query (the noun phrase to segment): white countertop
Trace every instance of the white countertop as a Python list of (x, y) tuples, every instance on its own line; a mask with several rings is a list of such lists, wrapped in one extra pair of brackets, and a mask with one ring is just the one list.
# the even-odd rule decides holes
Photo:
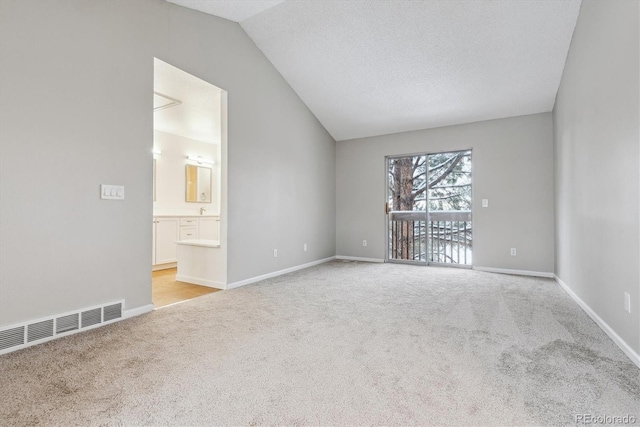
[(179, 245), (199, 246), (204, 247), (215, 248), (219, 248), (221, 243), (217, 240), (195, 239), (186, 239), (188, 240), (183, 240), (175, 242)]

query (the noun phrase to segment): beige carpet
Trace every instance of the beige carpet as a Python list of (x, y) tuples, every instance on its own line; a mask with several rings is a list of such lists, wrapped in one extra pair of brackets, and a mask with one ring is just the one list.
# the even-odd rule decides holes
[(234, 290), (211, 294), (142, 316), (0, 357), (0, 425), (10, 425), (334, 425), (509, 425), (574, 424), (575, 414), (640, 417), (640, 371), (553, 281), (464, 270), (336, 261)]

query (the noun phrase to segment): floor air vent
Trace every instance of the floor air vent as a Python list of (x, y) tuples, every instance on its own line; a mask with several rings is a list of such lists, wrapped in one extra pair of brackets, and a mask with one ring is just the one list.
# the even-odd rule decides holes
[(102, 322), (102, 312), (101, 308), (96, 308), (94, 309), (85, 311), (81, 313), (82, 323), (82, 328), (86, 328), (86, 327), (98, 324)]
[(122, 306), (121, 302), (116, 304), (111, 305), (103, 307), (103, 319), (105, 322), (116, 319), (122, 317)]
[(0, 331), (0, 350), (4, 350), (13, 347), (24, 344), (24, 335), (25, 327), (23, 326), (18, 327), (2, 331)]
[(27, 326), (27, 342), (31, 342), (46, 338), (53, 337), (54, 333), (53, 325), (54, 323), (53, 319), (47, 320), (31, 324)]
[(87, 328), (101, 326), (124, 318), (124, 300), (105, 305), (89, 307), (83, 309), (47, 317), (12, 325), (0, 330), (0, 355), (53, 339), (61, 335), (69, 335)]

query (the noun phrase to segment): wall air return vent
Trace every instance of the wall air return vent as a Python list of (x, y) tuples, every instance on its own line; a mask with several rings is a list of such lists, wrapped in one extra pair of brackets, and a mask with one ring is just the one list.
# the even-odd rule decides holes
[(56, 334), (60, 334), (66, 332), (79, 329), (79, 317), (78, 313), (74, 313), (74, 314), (63, 316), (56, 319)]
[(27, 325), (27, 342), (31, 342), (46, 338), (52, 337), (54, 334), (54, 322), (52, 318), (47, 320)]
[(116, 304), (105, 306), (103, 308), (103, 318), (104, 322), (105, 322), (123, 317), (122, 316), (122, 306), (121, 302)]
[(81, 317), (82, 321), (81, 323), (81, 327), (84, 328), (98, 324), (102, 322), (102, 312), (101, 308), (97, 308), (81, 312)]
[(0, 331), (0, 351), (24, 344), (25, 326), (21, 326), (14, 328)]
[(89, 307), (83, 309), (42, 318), (5, 327), (0, 330), (0, 355), (13, 351), (50, 340), (62, 335), (68, 335), (85, 329), (104, 325), (124, 318), (124, 299), (104, 305)]

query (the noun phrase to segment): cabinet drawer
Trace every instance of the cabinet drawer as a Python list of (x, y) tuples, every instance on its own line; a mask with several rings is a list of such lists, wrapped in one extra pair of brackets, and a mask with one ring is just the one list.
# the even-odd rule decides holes
[(199, 220), (200, 219), (196, 217), (192, 218), (187, 217), (183, 218), (180, 218), (180, 226), (197, 226)]
[(180, 240), (197, 239), (198, 237), (198, 228), (196, 227), (182, 226), (179, 233), (180, 235)]

